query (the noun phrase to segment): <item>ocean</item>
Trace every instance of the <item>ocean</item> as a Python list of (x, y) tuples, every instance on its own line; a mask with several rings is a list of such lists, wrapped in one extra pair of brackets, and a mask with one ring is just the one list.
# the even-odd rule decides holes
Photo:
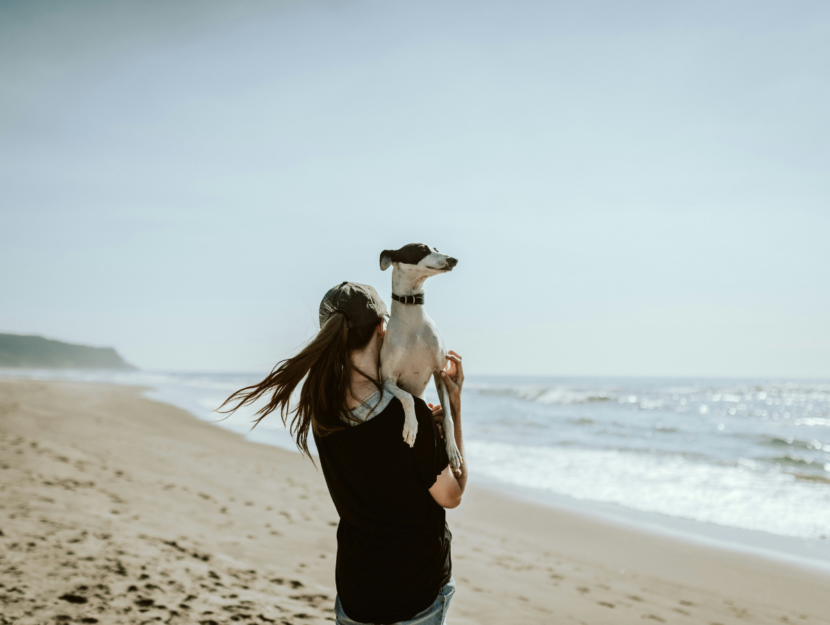
[[(464, 385), (463, 414), (467, 459), (474, 479), (543, 502), (563, 502), (605, 511), (616, 511), (626, 518), (639, 514), (653, 524), (684, 527), (737, 529), (792, 539), (802, 553), (830, 562), (830, 381), (783, 380), (506, 377), (470, 375)], [(259, 374), (4, 370), (0, 375), (41, 379), (62, 379), (143, 386), (147, 397), (172, 404), (258, 442), (296, 451), (295, 445), (276, 414), (270, 416), (251, 432), (252, 407), (241, 411), (223, 421), (214, 411), (231, 392), (262, 379)], [(429, 388), (426, 399), (436, 402), (435, 389)]]

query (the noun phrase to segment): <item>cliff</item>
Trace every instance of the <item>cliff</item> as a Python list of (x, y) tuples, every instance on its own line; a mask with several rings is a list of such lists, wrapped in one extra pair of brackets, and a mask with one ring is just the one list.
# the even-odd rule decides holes
[(113, 348), (98, 348), (66, 343), (35, 336), (0, 334), (0, 368), (58, 368), (81, 369), (108, 369), (135, 370), (133, 366), (125, 362)]

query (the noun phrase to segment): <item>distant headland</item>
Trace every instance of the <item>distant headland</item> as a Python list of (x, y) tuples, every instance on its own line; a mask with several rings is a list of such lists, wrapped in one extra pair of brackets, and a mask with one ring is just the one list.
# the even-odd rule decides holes
[(120, 355), (112, 348), (99, 348), (67, 343), (33, 335), (0, 334), (0, 368), (23, 368), (108, 369), (133, 370), (137, 368), (124, 361)]

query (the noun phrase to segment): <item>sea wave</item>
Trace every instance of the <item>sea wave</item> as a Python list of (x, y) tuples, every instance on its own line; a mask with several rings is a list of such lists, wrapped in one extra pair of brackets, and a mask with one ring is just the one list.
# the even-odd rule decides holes
[(475, 385), (472, 390), (482, 395), (490, 395), (511, 397), (546, 404), (552, 404), (567, 405), (610, 401), (614, 399), (607, 391), (585, 390), (560, 386), (512, 385)]
[[(772, 447), (782, 447), (808, 449), (812, 449), (815, 445), (817, 441), (811, 441), (801, 440), (789, 437), (769, 436), (756, 436), (758, 437), (753, 437), (759, 444)], [(817, 448), (821, 449), (821, 444), (819, 443)]]
[(824, 466), (824, 462), (816, 462), (809, 458), (804, 458), (791, 455), (783, 455), (781, 456), (777, 456), (769, 459), (769, 462), (779, 465), (784, 465), (802, 467), (815, 467), (823, 470)]
[(618, 451), (522, 446), (493, 442), (469, 441), (466, 446), (472, 470), (498, 482), (545, 491), (584, 500), (602, 501), (640, 510), (711, 523), (804, 538), (817, 538), (830, 535), (830, 489), (820, 481), (801, 479), (787, 472), (751, 462), (722, 465), (691, 461), (679, 455), (649, 455)]

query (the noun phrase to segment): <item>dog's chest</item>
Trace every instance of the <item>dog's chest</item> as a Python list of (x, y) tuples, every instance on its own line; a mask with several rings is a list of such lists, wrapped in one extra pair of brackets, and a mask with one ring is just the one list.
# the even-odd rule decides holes
[(444, 344), (442, 338), (433, 324), (426, 324), (416, 331), (411, 333), (406, 337), (405, 348), (406, 359), (412, 363), (424, 363), (431, 368), (429, 373), (433, 372), (432, 367), (441, 359), (445, 356)]
[(417, 329), (407, 328), (404, 332), (396, 333), (390, 322), (390, 329), (394, 335), (386, 338), (391, 342), (389, 346), (394, 353), (394, 364), (392, 368), (391, 375), (399, 387), (416, 396), (422, 395), (433, 374), (443, 367), (446, 357), (446, 351), (443, 341), (433, 323), (427, 323)]

